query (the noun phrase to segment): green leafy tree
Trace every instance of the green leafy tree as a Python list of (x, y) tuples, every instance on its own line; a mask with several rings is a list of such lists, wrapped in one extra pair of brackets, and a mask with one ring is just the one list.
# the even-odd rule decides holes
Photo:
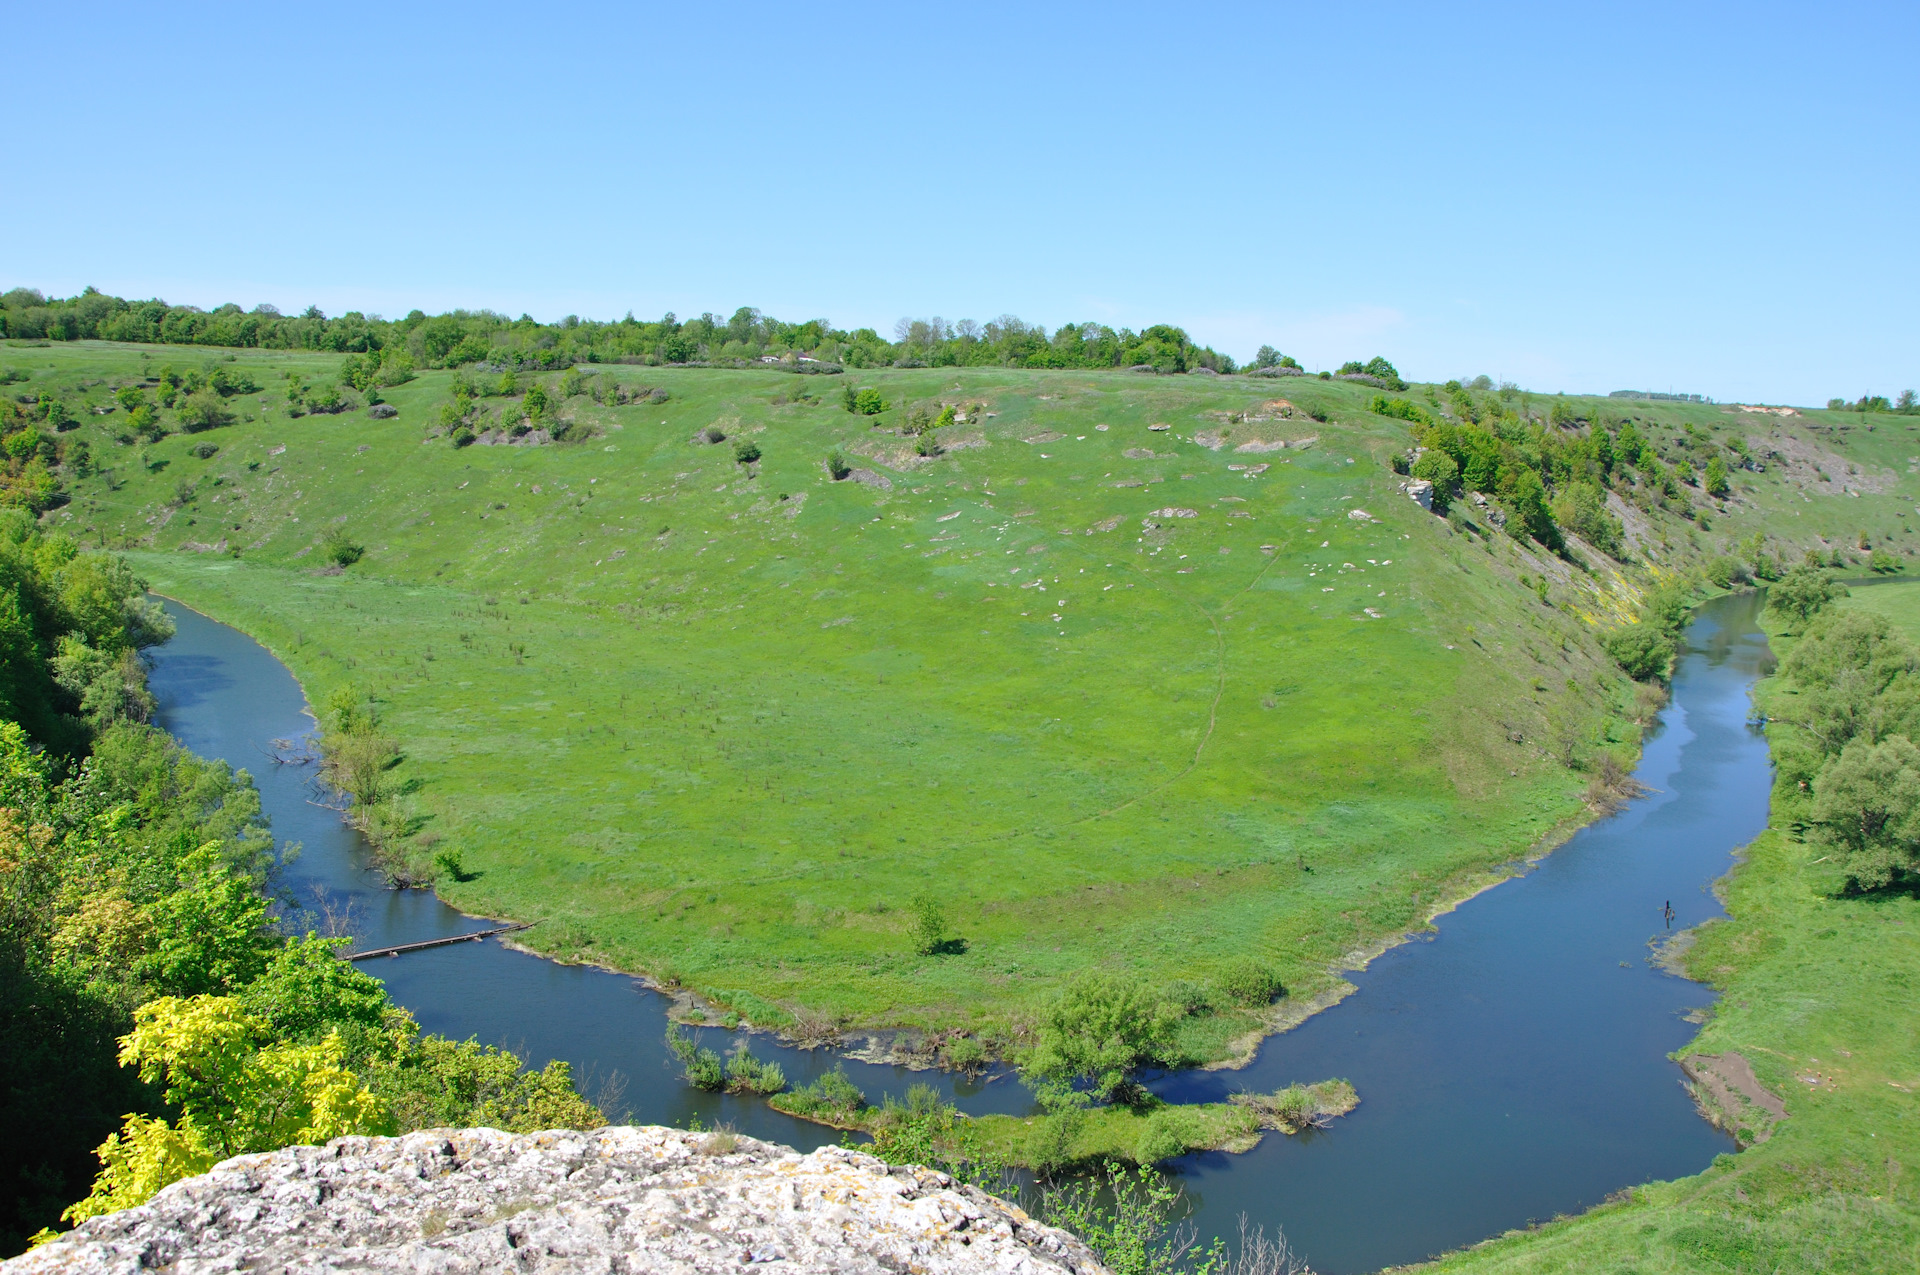
[(915, 951), (921, 955), (935, 955), (943, 949), (947, 924), (945, 909), (938, 898), (930, 894), (920, 894), (912, 900), (912, 929)]
[(1429, 448), (1410, 466), (1411, 477), (1428, 480), (1433, 486), (1433, 508), (1436, 513), (1445, 514), (1459, 490), (1459, 467), (1448, 453), (1437, 448)]
[(1720, 456), (1714, 456), (1709, 459), (1705, 471), (1704, 488), (1709, 495), (1723, 499), (1730, 495), (1730, 487), (1725, 463)]
[(888, 405), (877, 388), (868, 387), (859, 390), (855, 397), (856, 410), (859, 414), (869, 416), (877, 415), (885, 411)]
[(1768, 588), (1768, 609), (1790, 622), (1803, 627), (1830, 603), (1847, 595), (1846, 588), (1819, 569), (1802, 564), (1794, 567)]
[(523, 408), (527, 417), (537, 424), (548, 416), (553, 405), (551, 398), (543, 386), (536, 384), (528, 389), (523, 399)]
[(761, 451), (757, 444), (748, 438), (736, 441), (734, 448), (734, 455), (736, 463), (746, 465), (756, 462), (761, 459)]
[(1895, 733), (1911, 737), (1920, 732), (1920, 654), (1883, 616), (1870, 612), (1846, 610), (1825, 614), (1812, 624), (1782, 663), (1782, 670), (1797, 692), (1781, 706), (1780, 715), (1800, 726), (1826, 755), (1836, 755), (1857, 737), (1873, 743)]
[(279, 941), (270, 928), (268, 900), (258, 892), (253, 881), (231, 870), (214, 842), (191, 851), (180, 868), (180, 887), (160, 897), (148, 909), (158, 940), (154, 950), (142, 960), (138, 973), (152, 987), (178, 995), (196, 995), (234, 991), (262, 975)]
[(340, 956), (351, 940), (336, 938), (319, 938), (310, 933), (303, 938), (290, 941), (275, 954), (260, 976), (244, 986), (238, 995), (239, 1005), (274, 1037), (289, 1040), (314, 1040), (348, 1024), (375, 1030), (383, 1025), (390, 1005), (383, 985)]
[(304, 1044), (259, 1044), (265, 1028), (232, 997), (198, 996), (190, 998), (162, 997), (141, 1006), (120, 1053), (123, 1065), (136, 1066), (146, 1084), (164, 1084), (167, 1103), (181, 1114), (175, 1123), (134, 1115), (98, 1149), (104, 1167), (89, 1197), (66, 1211), (74, 1222), (143, 1203), (163, 1186), (207, 1168), (219, 1158), (294, 1144), (315, 1144), (349, 1134), (387, 1134), (396, 1131), (391, 1111), (346, 1068), (339, 1036)]
[(1501, 497), (1509, 516), (1509, 531), (1531, 538), (1556, 553), (1565, 551), (1564, 541), (1547, 503), (1545, 487), (1536, 471), (1524, 466), (1503, 472)]
[(1860, 889), (1880, 889), (1920, 866), (1920, 751), (1905, 736), (1894, 736), (1877, 743), (1857, 738), (1820, 772), (1814, 783), (1815, 797), (1811, 813), (1822, 839), (1844, 850), (1847, 873)]
[(1077, 1087), (1084, 1085), (1104, 1101), (1137, 1097), (1132, 1075), (1140, 1066), (1174, 1061), (1177, 1012), (1140, 980), (1091, 971), (1073, 980), (1044, 1012), (1036, 1045), (1021, 1070), (1044, 1100), (1071, 1103)]

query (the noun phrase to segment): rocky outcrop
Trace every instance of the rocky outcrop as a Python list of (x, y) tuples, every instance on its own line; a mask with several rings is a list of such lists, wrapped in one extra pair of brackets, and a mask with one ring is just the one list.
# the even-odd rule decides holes
[(1066, 1233), (1037, 1223), (1015, 1207), (928, 1169), (890, 1166), (862, 1153), (831, 1146), (809, 1154), (729, 1134), (699, 1134), (658, 1127), (608, 1127), (589, 1133), (563, 1131), (516, 1136), (489, 1129), (427, 1131), (396, 1138), (354, 1137), (227, 1160), (206, 1174), (168, 1186), (145, 1205), (91, 1220), (59, 1240), (1, 1265), (4, 1275), (169, 1271), (181, 1275), (238, 1271), (520, 1272), (675, 1273), (735, 1272), (764, 1263), (770, 1274), (938, 1272), (1107, 1275), (1091, 1250)]

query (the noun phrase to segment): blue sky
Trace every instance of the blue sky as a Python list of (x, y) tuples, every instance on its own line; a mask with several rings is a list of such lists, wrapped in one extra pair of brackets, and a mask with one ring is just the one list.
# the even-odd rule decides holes
[(1648, 388), (1798, 404), (1920, 385), (1914, 68), (1920, 5), (1283, 5), (617, 6), (121, 6), (8, 2), (5, 23), (15, 62), (0, 218), (0, 284), (323, 310), (485, 307), (544, 318), (760, 309), (887, 331), (900, 316), (1176, 324), (1242, 359), (1267, 342), (1315, 367), (1383, 352), (1413, 378), (1487, 374), (1549, 392)]

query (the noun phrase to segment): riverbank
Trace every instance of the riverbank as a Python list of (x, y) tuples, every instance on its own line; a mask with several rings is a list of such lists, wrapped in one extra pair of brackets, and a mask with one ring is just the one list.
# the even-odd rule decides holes
[[(1236, 1090), (1276, 1091), (1317, 1076), (1349, 1075), (1368, 1101), (1328, 1135), (1265, 1139), (1242, 1155), (1198, 1150), (1167, 1164), (1196, 1194), (1196, 1226), (1229, 1235), (1240, 1212), (1284, 1229), (1320, 1270), (1341, 1275), (1477, 1239), (1547, 1209), (1583, 1207), (1622, 1185), (1692, 1171), (1730, 1141), (1693, 1116), (1665, 1052), (1684, 1046), (1705, 990), (1638, 965), (1646, 900), (1675, 896), (1687, 924), (1702, 915), (1685, 897), (1724, 872), (1733, 829), (1765, 804), (1764, 746), (1742, 726), (1757, 654), (1747, 597), (1714, 601), (1689, 633), (1704, 645), (1681, 662), (1671, 723), (1649, 735), (1638, 777), (1655, 792), (1573, 838), (1528, 873), (1465, 903), (1427, 941), (1396, 946), (1351, 978), (1362, 991), (1273, 1041), (1244, 1073), (1186, 1072), (1144, 1079), (1159, 1099), (1177, 1108), (1230, 1103)], [(682, 1084), (662, 1042), (669, 1002), (623, 975), (523, 955), (490, 938), (375, 963), (392, 996), (438, 1033), (522, 1045), (532, 1061), (563, 1057), (613, 1109), (646, 1123), (719, 1125), (804, 1148), (832, 1141), (828, 1127), (791, 1117), (753, 1096), (707, 1093)], [(179, 638), (157, 653), (154, 683), (166, 727), (201, 753), (246, 764), (310, 727), (306, 701), (286, 666), (240, 632), (178, 608)], [(325, 891), (384, 945), (481, 928), (425, 891), (380, 890), (358, 836), (312, 795), (307, 767), (270, 765), (258, 777), (278, 834), (307, 843), (285, 882), (297, 897)], [(866, 1094), (901, 1102), (920, 1084), (974, 1116), (1030, 1117), (1031, 1098), (1007, 1078), (906, 1070), (757, 1042), (753, 1049), (801, 1087), (840, 1066)], [(694, 1029), (708, 1046), (725, 1052), (746, 1044), (742, 1034), (711, 1025)], [(1630, 1132), (1610, 1112), (1630, 1108), (1644, 1117)]]
[[(1715, 1012), (1680, 1055), (1701, 1078), (1695, 1082), (1704, 1104), (1748, 1145), (1696, 1176), (1641, 1186), (1592, 1211), (1487, 1242), (1420, 1269), (1447, 1275), (1530, 1275), (1569, 1270), (1633, 1269), (1648, 1274), (1706, 1271), (1910, 1271), (1920, 1259), (1920, 1061), (1913, 1044), (1920, 1034), (1920, 898), (1909, 892), (1842, 894), (1829, 848), (1805, 840), (1795, 831), (1796, 794), (1782, 793), (1773, 825), (1747, 847), (1742, 861), (1719, 887), (1729, 917), (1701, 927), (1680, 960), (1688, 973), (1721, 993)], [(1920, 582), (1867, 589), (1841, 606), (1880, 611), (1920, 641)], [(1793, 640), (1775, 623), (1769, 633), (1783, 657)], [(1755, 695), (1763, 711), (1780, 689), (1770, 680)], [(1790, 739), (1794, 728), (1776, 720), (1768, 726), (1774, 740)]]

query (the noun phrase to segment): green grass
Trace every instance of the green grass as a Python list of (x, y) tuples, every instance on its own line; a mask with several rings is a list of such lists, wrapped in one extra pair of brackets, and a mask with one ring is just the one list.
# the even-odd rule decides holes
[[(1730, 919), (1703, 927), (1686, 960), (1688, 971), (1722, 992), (1716, 1013), (1682, 1055), (1739, 1050), (1767, 1089), (1784, 1098), (1788, 1114), (1766, 1141), (1719, 1160), (1700, 1176), (1638, 1188), (1624, 1201), (1454, 1255), (1434, 1265), (1443, 1272), (1512, 1273), (1576, 1270), (1657, 1272), (1908, 1271), (1920, 1268), (1920, 1196), (1914, 1167), (1920, 1164), (1920, 1031), (1920, 901), (1911, 892), (1845, 898), (1824, 851), (1775, 826), (1756, 841), (1723, 887)], [(1881, 611), (1920, 641), (1920, 584), (1897, 583), (1856, 590), (1843, 605)], [(1775, 629), (1775, 652), (1784, 654), (1791, 641)]]
[[(1372, 389), (1336, 382), (937, 369), (859, 374), (892, 400), (980, 402), (995, 416), (946, 432), (947, 455), (920, 462), (905, 440), (837, 407), (838, 378), (617, 366), (599, 374), (670, 391), (667, 403), (613, 408), (570, 402), (603, 436), (584, 444), (456, 449), (423, 435), (450, 383), (440, 372), (385, 393), (400, 415), (288, 418), (269, 392), (246, 399), (234, 427), (144, 447), (114, 443), (117, 416), (84, 416), (81, 430), (112, 475), (85, 479), (49, 521), (132, 554), (157, 588), (255, 635), (289, 663), (317, 702), (340, 684), (369, 690), (402, 746), (416, 861), (456, 848), (472, 879), (440, 884), (450, 902), (482, 914), (542, 920), (531, 945), (683, 983), (763, 1024), (803, 1011), (866, 1025), (917, 1025), (1017, 1042), (1036, 999), (1088, 965), (1205, 985), (1234, 958), (1254, 956), (1288, 984), (1279, 1013), (1343, 986), (1339, 970), (1587, 818), (1581, 765), (1606, 746), (1632, 752), (1631, 693), (1593, 639), (1637, 597), (1638, 567), (1581, 575), (1496, 533), (1483, 537), (1419, 511), (1385, 465), (1407, 432), (1362, 410)], [(1641, 542), (1655, 565), (1673, 570), (1761, 524), (1839, 532), (1863, 516), (1896, 524), (1897, 490), (1831, 500), (1777, 466), (1755, 475), (1709, 534), (1666, 515), (1647, 521)], [(46, 381), (95, 400), (146, 365), (198, 366), (207, 352), (78, 343), (4, 352)], [(911, 899), (939, 895), (964, 952), (919, 957), (908, 932)], [(1190, 1020), (1189, 1052), (1217, 1058), (1263, 1022), (1239, 1010)], [(1714, 406), (1628, 404), (1645, 424), (1746, 427)], [(346, 575), (316, 574), (319, 538), (341, 525), (369, 551)], [(269, 387), (286, 364), (321, 379), (337, 358), (239, 353)], [(821, 461), (835, 447), (893, 486), (830, 481)], [(1893, 433), (1817, 437), (1872, 467)], [(732, 438), (754, 439), (765, 456), (752, 475), (732, 462)], [(1278, 396), (1332, 415), (1325, 424), (1262, 409)], [(1241, 442), (1312, 437), (1310, 447), (1240, 454)], [(1551, 606), (1518, 581), (1548, 575)], [(690, 441), (716, 423), (728, 444)], [(1193, 439), (1226, 428), (1223, 450)]]
[[(1356, 1108), (1360, 1099), (1349, 1082), (1333, 1080), (1262, 1095), (1239, 1094), (1226, 1103), (1132, 1106), (1111, 1105), (1051, 1116), (988, 1115), (972, 1117), (948, 1112), (957, 1134), (945, 1150), (1016, 1168), (1048, 1171), (1071, 1165), (1086, 1166), (1116, 1163), (1153, 1163), (1200, 1150), (1252, 1151), (1270, 1129), (1293, 1135), (1315, 1124), (1323, 1126)], [(902, 1109), (861, 1105), (824, 1109), (809, 1091), (778, 1094), (769, 1101), (776, 1109), (835, 1128), (873, 1133), (904, 1114)]]

